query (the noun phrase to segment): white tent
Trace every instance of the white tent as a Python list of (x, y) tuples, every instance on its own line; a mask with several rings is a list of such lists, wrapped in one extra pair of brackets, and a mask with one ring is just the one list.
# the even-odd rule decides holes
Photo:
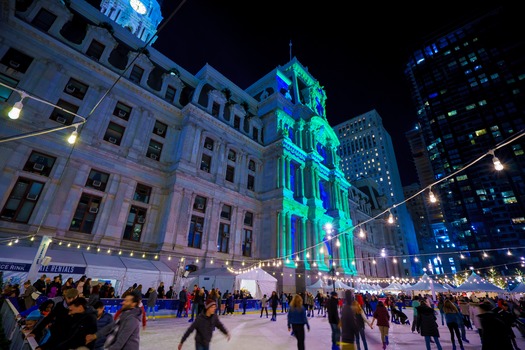
[(98, 254), (84, 253), (84, 257), (87, 263), (86, 276), (90, 277), (94, 281), (110, 281), (115, 289), (115, 295), (119, 296), (122, 295), (124, 287), (122, 283), (125, 279), (126, 273), (126, 268), (118, 256), (114, 256), (106, 254)]
[(335, 283), (336, 290), (337, 289), (352, 290), (355, 289), (347, 285), (339, 280), (336, 280)]
[(392, 282), (391, 284), (384, 288), (383, 289), (384, 291), (393, 292), (398, 292), (403, 291), (405, 287), (403, 286), (398, 282)]
[(497, 286), (485, 280), (478, 275), (473, 271), (464, 283), (454, 289), (454, 292), (495, 292), (497, 293), (505, 291)]
[(200, 287), (204, 287), (208, 290), (215, 288), (219, 288), (222, 294), (227, 290), (231, 292), (235, 290), (245, 289), (249, 291), (254, 299), (260, 299), (265, 293), (268, 297), (273, 291), (277, 291), (277, 279), (265, 271), (259, 268), (255, 269), (239, 274), (232, 273), (226, 268), (206, 268), (199, 271), (193, 275), (193, 279), (187, 279), (188, 284), (184, 283), (188, 288), (192, 288), (192, 284), (196, 284)]
[(245, 289), (249, 290), (252, 296), (256, 299), (261, 299), (265, 293), (269, 297), (273, 291), (277, 291), (277, 279), (262, 269), (257, 268), (237, 275), (235, 281), (235, 289)]
[(409, 287), (405, 287), (405, 291), (425, 291), (442, 292), (446, 292), (449, 290), (439, 283), (434, 281), (425, 273), (417, 283)]
[(326, 293), (329, 288), (320, 277), (316, 282), (311, 285), (306, 287), (307, 291), (312, 292), (310, 293), (315, 294), (318, 292), (316, 291), (321, 291), (324, 293)]

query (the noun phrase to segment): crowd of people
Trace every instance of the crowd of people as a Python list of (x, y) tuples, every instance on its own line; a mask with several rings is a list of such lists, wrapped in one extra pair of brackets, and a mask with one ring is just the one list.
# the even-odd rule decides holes
[[(180, 341), (179, 350), (192, 332), (196, 331), (196, 348), (208, 349), (214, 328), (219, 329), (230, 340), (230, 334), (218, 317), (233, 314), (236, 306), (242, 315), (246, 314), (247, 301), (253, 298), (247, 289), (221, 292), (217, 287), (209, 290), (202, 286), (194, 285), (191, 291), (184, 287), (177, 293), (171, 285), (166, 291), (163, 283), (143, 289), (141, 284), (133, 284), (122, 295), (121, 307), (113, 314), (108, 313), (102, 298), (114, 297), (114, 289), (110, 282), (98, 283), (85, 276), (76, 281), (69, 277), (63, 284), (59, 275), (51, 279), (43, 274), (36, 282), (26, 281), (21, 292), (17, 285), (6, 285), (2, 292), (3, 299), (8, 297), (18, 310), (19, 323), (23, 326), (25, 336), (35, 338), (39, 345), (38, 350), (57, 349), (99, 350), (106, 349), (139, 349), (140, 339), (140, 328), (146, 329), (147, 320), (155, 320), (157, 300), (162, 299), (178, 299), (177, 318), (186, 317), (191, 324)], [(325, 293), (319, 290), (315, 296), (309, 290), (295, 294), (274, 291), (269, 295), (264, 294), (260, 301), (260, 317), (268, 317), (271, 309), (271, 321), (276, 321), (278, 312), (287, 314), (287, 328), (297, 340), (297, 349), (305, 349), (305, 329), (310, 330), (309, 317), (327, 317), (331, 330), (332, 350), (368, 350), (365, 328), (378, 328), (383, 349), (387, 349), (389, 342), (389, 330), (391, 323), (403, 323), (422, 336), (424, 347), (428, 350), (434, 348), (442, 350), (438, 323), (448, 328), (453, 350), (464, 350), (464, 344), (469, 342), (466, 336), (466, 329), (477, 330), (483, 349), (518, 350), (513, 327), (520, 324), (519, 318), (525, 309), (525, 299), (518, 300), (496, 298), (446, 294), (438, 294), (435, 302), (431, 296), (415, 295), (408, 304), (406, 294), (380, 296), (368, 293), (355, 293), (348, 289), (341, 298), (337, 292)], [(413, 310), (413, 318), (411, 322), (403, 311), (410, 304)]]

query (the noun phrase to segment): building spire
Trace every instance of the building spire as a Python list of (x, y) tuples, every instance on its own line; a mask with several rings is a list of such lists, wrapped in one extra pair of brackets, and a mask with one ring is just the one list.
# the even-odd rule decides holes
[(292, 60), (292, 41), (290, 38), (289, 47), (290, 61)]

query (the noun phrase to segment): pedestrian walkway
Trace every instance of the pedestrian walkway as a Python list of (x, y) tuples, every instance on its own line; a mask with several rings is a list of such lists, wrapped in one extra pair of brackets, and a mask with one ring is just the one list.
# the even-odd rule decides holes
[[(260, 319), (260, 311), (258, 312), (251, 312), (244, 315), (239, 314), (220, 316), (221, 320), (232, 335), (230, 342), (227, 341), (225, 336), (219, 331), (215, 332), (210, 346), (212, 350), (248, 349), (253, 350), (293, 350), (297, 348), (295, 338), (288, 333), (286, 313), (278, 313), (277, 322), (272, 322), (264, 317)], [(185, 331), (189, 325), (187, 318), (174, 318), (164, 315), (154, 320), (149, 320), (146, 330), (141, 330), (141, 350), (175, 349)], [(410, 325), (391, 324), (388, 350), (425, 350), (424, 338), (416, 333), (412, 333)], [(318, 350), (331, 349), (331, 331), (327, 318), (317, 316), (309, 319), (311, 331), (306, 333), (305, 349)], [(378, 327), (371, 329), (367, 327), (366, 334), (369, 350), (381, 350), (382, 346)], [(475, 330), (467, 330), (467, 338), (471, 342), (465, 345), (465, 350), (477, 350), (481, 349), (480, 337)], [(440, 340), (444, 350), (452, 350), (449, 329), (439, 323)], [(195, 333), (193, 333), (183, 345), (183, 349), (195, 349), (194, 341)], [(518, 331), (514, 328), (520, 349), (525, 349), (525, 340)], [(412, 321), (412, 311), (410, 307), (403, 311)]]

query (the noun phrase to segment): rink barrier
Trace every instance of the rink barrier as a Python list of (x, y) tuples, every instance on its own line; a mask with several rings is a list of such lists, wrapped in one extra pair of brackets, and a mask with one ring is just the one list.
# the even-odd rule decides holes
[(17, 316), (19, 313), (15, 306), (11, 302), (9, 299), (4, 299), (2, 306), (0, 310), (0, 314), (2, 322), (2, 326), (6, 337), (10, 342), (9, 350), (33, 350), (37, 348), (38, 344), (34, 338), (28, 338), (26, 339), (21, 327), (18, 323)]

